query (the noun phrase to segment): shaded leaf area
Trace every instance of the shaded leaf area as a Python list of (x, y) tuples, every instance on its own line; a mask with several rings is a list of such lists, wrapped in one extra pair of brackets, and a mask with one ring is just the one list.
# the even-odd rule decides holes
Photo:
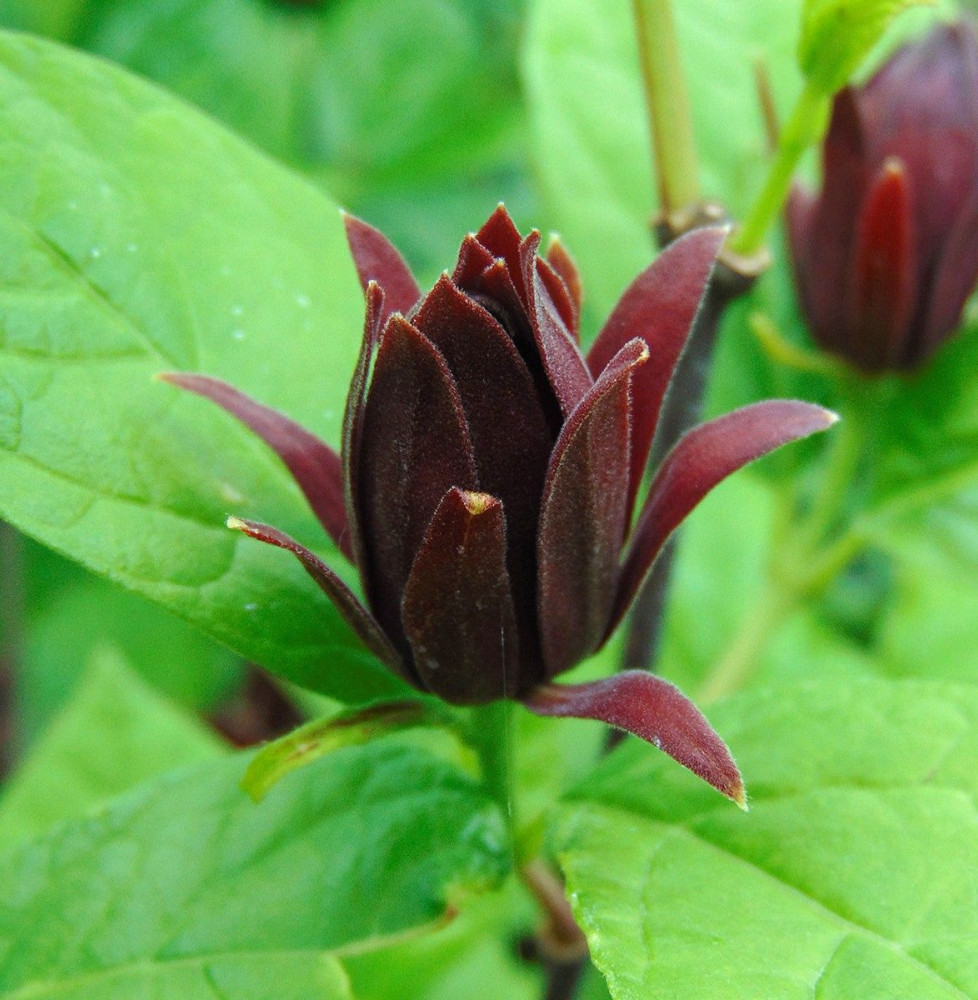
[(509, 863), (502, 817), (470, 778), (419, 749), (386, 745), (343, 751), (290, 777), (256, 808), (238, 786), (245, 762), (238, 756), (165, 776), (0, 858), (0, 879), (6, 890), (0, 906), (0, 991), (6, 997), (262, 996), (342, 997), (342, 978), (326, 953), (360, 952), (389, 943), (390, 937), (440, 921), (451, 903), (469, 891), (495, 886), (505, 874)]
[(251, 434), (200, 400), (184, 398), (151, 376), (163, 369), (204, 370), (228, 379), (335, 443), (360, 334), (362, 303), (337, 211), (327, 199), (174, 99), (104, 63), (35, 40), (3, 35), (0, 47), (4, 155), (0, 172), (0, 515), (33, 537), (158, 602), (270, 669), (326, 693), (354, 700), (397, 690), (397, 684), (361, 646), (333, 608), (292, 561), (225, 530), (227, 513), (259, 514), (315, 546), (328, 546), (285, 469)]
[(26, 538), (24, 580), (27, 611), (17, 673), (18, 749), (22, 751), (45, 729), (54, 716), (71, 698), (91, 659), (107, 644), (118, 650), (132, 670), (163, 694), (194, 710), (213, 711), (235, 688), (241, 675), (240, 664), (231, 652), (157, 605), (90, 573)]
[(534, 200), (525, 172), (525, 133), (516, 64), (523, 0), (494, 0), (473, 5), (450, 0), (339, 0), (302, 9), (272, 0), (63, 0), (39, 5), (30, 0), (0, 0), (0, 24), (44, 34), (111, 59), (198, 105), (270, 153), (313, 175), (349, 208), (379, 224), (402, 244), (423, 273), (437, 274), (465, 231), (501, 198), (524, 210)]
[(106, 649), (94, 655), (70, 701), (60, 713), (0, 795), (0, 844), (7, 848), (17, 841), (41, 834), (61, 820), (79, 817), (96, 805), (147, 779), (172, 769), (211, 758), (222, 753), (223, 743), (197, 720), (161, 696), (133, 673), (116, 652)]
[(541, 994), (542, 976), (539, 968), (520, 960), (517, 946), (521, 937), (534, 929), (537, 918), (534, 905), (515, 880), (508, 883), (503, 891), (467, 901), (459, 916), (446, 926), (413, 941), (342, 959), (350, 977), (357, 1000), (451, 1000), (489, 995), (519, 1000), (538, 1000)]
[(975, 811), (978, 699), (971, 688), (930, 683), (865, 680), (768, 689), (718, 705), (712, 720), (731, 742), (752, 793), (750, 817), (717, 806), (687, 776), (630, 745), (616, 752), (572, 796), (562, 812), (554, 837), (578, 918), (589, 935), (594, 960), (607, 976), (614, 999), (759, 996), (777, 1000), (914, 997), (923, 1000), (958, 1000), (978, 996), (978, 818)]

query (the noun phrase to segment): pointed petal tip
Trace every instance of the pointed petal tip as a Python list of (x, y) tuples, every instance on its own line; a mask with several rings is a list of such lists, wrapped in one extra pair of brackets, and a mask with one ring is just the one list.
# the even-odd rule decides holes
[(674, 685), (648, 672), (631, 670), (599, 680), (577, 685), (545, 684), (538, 687), (522, 700), (530, 711), (543, 716), (581, 718), (601, 721), (638, 737), (662, 751), (746, 811), (747, 799), (742, 776), (728, 747), (696, 706)]
[(236, 516), (231, 515), (227, 518), (225, 522), (227, 528), (244, 532), (248, 532), (249, 525), (246, 521)]
[(460, 490), (462, 502), (469, 514), (476, 516), (483, 514), (487, 511), (499, 504), (498, 500), (490, 494), (479, 492)]

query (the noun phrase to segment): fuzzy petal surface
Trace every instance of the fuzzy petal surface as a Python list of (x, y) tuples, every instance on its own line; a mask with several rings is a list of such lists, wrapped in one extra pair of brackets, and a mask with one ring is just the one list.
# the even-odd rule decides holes
[(627, 526), (627, 479), (630, 456), (630, 386), (633, 370), (648, 360), (648, 347), (637, 337), (620, 350), (562, 429), (552, 456), (544, 491), (538, 543), (540, 629), (548, 678), (568, 669), (595, 650), (604, 637), (616, 587), (619, 555)]
[(440, 351), (400, 314), (394, 314), (385, 325), (364, 407), (359, 454), (359, 496), (366, 555), (367, 592), (378, 620), (400, 650), (404, 644), (400, 620), (401, 596), (417, 552), (436, 508), (450, 487), (478, 491), (478, 483), (469, 433), (458, 389)]
[(506, 526), (501, 502), (488, 494), (467, 492), (453, 488), (446, 494), (435, 513), (416, 558), (405, 589), (402, 612), (404, 630), (412, 649), (414, 669), (427, 690), (454, 704), (480, 704), (513, 695), (519, 690), (517, 626), (506, 560)]
[(455, 381), (468, 426), (481, 490), (498, 498), (506, 512), (508, 561), (522, 636), (528, 640), (524, 655), (530, 657), (536, 647), (536, 539), (540, 500), (553, 441), (531, 375), (510, 336), (488, 312), (443, 276), (425, 299), (413, 322), (442, 354)]
[(612, 677), (580, 685), (547, 684), (537, 689), (523, 704), (538, 715), (596, 720), (633, 734), (659, 748), (743, 808), (746, 804), (745, 788), (738, 768), (729, 750), (696, 706), (673, 685), (645, 671), (627, 671)]
[(635, 337), (641, 337), (649, 347), (650, 362), (635, 373), (633, 384), (633, 415), (632, 456), (629, 477), (629, 513), (642, 480), (663, 400), (711, 278), (717, 255), (728, 233), (724, 227), (710, 227), (693, 231), (672, 243), (628, 287), (604, 325), (588, 355), (587, 363), (596, 378), (625, 343)]

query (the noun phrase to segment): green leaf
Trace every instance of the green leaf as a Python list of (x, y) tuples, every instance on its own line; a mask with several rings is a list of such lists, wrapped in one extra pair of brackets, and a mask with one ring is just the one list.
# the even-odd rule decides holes
[(935, 0), (804, 0), (802, 12), (802, 28), (798, 51), (799, 64), (805, 76), (820, 93), (828, 97), (844, 86), (881, 38), (892, 20), (902, 11), (915, 6), (933, 6)]
[(171, 774), (144, 785), (81, 822), (70, 823), (0, 859), (0, 992), (5, 998), (124, 997), (286, 996), (313, 1000), (326, 974), (339, 986), (328, 956), (370, 950), (439, 921), (461, 893), (497, 884), (509, 865), (501, 815), (470, 777), (418, 750), (376, 744), (338, 753), (301, 771), (256, 807), (238, 787), (244, 762), (238, 757)]
[(43, 3), (38, 3), (33, 0), (0, 0), (0, 24), (6, 27), (48, 36), (68, 42), (74, 34), (88, 7), (92, 6), (89, 0), (47, 0)]
[(95, 805), (143, 781), (173, 768), (210, 758), (220, 753), (223, 743), (193, 717), (173, 705), (139, 679), (114, 651), (104, 650), (94, 656), (73, 697), (0, 795), (0, 843), (8, 847), (13, 841), (38, 835), (60, 820), (81, 816)]
[(162, 604), (259, 663), (297, 682), (343, 699), (363, 700), (403, 689), (362, 647), (331, 605), (291, 558), (227, 531), (223, 521), (230, 512), (269, 521), (320, 549), (329, 546), (281, 463), (252, 435), (214, 407), (151, 379), (160, 369), (199, 370), (225, 378), (335, 443), (362, 325), (362, 303), (337, 211), (323, 196), (173, 98), (102, 62), (35, 40), (6, 34), (0, 37), (0, 125), (5, 145), (0, 186), (0, 515), (32, 536)]
[(772, 688), (718, 705), (712, 720), (738, 757), (752, 796), (749, 815), (719, 806), (682, 771), (638, 744), (627, 745), (602, 764), (564, 808), (554, 836), (575, 911), (616, 1000), (668, 997), (859, 1000), (962, 1000), (978, 996), (978, 819), (974, 803), (978, 787), (978, 695), (971, 687), (867, 680)]
[(443, 704), (432, 699), (430, 701), (414, 700), (377, 703), (340, 712), (327, 718), (312, 721), (262, 747), (250, 763), (242, 780), (242, 788), (257, 802), (264, 798), (274, 785), (291, 772), (345, 747), (361, 745), (395, 731), (421, 727), (437, 726), (454, 730), (462, 724)]

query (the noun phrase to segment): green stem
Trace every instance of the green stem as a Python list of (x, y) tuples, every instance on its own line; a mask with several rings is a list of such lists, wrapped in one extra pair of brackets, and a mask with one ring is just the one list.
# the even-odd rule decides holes
[(766, 234), (783, 207), (799, 160), (808, 147), (817, 140), (827, 120), (830, 101), (823, 93), (807, 83), (781, 133), (775, 158), (771, 164), (764, 186), (751, 207), (743, 224), (731, 237), (729, 248), (734, 253), (747, 256), (757, 253), (762, 247)]
[(515, 797), (513, 783), (514, 754), (513, 737), (514, 721), (512, 717), (515, 704), (508, 700), (501, 700), (471, 710), (470, 721), (469, 742), (479, 757), (481, 774), (485, 788), (499, 806), (505, 819), (514, 857), (517, 855)]
[(632, 0), (640, 63), (647, 103), (660, 209), (666, 213), (686, 208), (700, 201), (699, 170), (688, 98), (681, 64), (679, 48), (670, 0)]

